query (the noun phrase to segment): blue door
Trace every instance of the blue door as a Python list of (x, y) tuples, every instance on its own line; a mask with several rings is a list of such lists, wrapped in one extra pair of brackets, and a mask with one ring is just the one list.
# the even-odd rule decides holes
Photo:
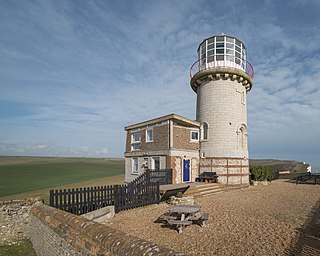
[(190, 159), (183, 159), (183, 182), (189, 182), (190, 180)]

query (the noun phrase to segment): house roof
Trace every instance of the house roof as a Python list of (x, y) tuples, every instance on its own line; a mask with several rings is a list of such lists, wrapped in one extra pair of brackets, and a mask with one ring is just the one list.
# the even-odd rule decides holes
[(161, 122), (170, 120), (175, 121), (182, 125), (194, 127), (200, 127), (200, 122), (192, 120), (191, 120), (182, 116), (173, 113), (168, 115), (167, 115), (153, 119), (138, 123), (127, 126), (123, 129), (127, 130), (125, 131), (138, 128), (155, 124)]

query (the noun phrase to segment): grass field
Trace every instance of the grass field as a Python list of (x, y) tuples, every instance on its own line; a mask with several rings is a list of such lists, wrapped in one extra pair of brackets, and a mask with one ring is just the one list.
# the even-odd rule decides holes
[(124, 171), (124, 159), (72, 158), (34, 157), (4, 157), (0, 156), (0, 200), (17, 199), (23, 199), (32, 196), (40, 196), (46, 200), (47, 194), (49, 189), (91, 186), (95, 186), (113, 183), (123, 183)]

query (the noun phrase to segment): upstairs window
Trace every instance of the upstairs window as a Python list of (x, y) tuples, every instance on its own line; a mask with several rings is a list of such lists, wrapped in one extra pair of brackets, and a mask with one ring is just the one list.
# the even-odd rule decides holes
[(133, 134), (132, 132), (131, 139), (131, 150), (140, 150), (141, 148), (141, 137), (140, 132), (134, 132)]
[(146, 142), (152, 142), (153, 140), (153, 129), (147, 129), (146, 132)]
[(136, 133), (132, 133), (131, 143), (132, 142), (133, 143), (138, 142), (142, 141), (141, 140), (140, 132), (134, 132)]
[(191, 141), (199, 141), (199, 132), (197, 131), (191, 131)]

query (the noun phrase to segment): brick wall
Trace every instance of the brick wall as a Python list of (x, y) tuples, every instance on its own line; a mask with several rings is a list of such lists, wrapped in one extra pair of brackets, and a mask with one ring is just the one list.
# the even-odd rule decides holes
[[(151, 142), (146, 142), (146, 130), (148, 129), (142, 129), (138, 132), (140, 132), (141, 140), (141, 150), (153, 150), (168, 149), (169, 141), (169, 130), (168, 132), (169, 127), (166, 123), (165, 125), (155, 126), (153, 128), (153, 141)], [(131, 130), (129, 130), (128, 132), (127, 130), (126, 143), (126, 152), (130, 152), (131, 150)]]
[(104, 225), (86, 219), (80, 216), (74, 215), (45, 205), (39, 202), (31, 210), (30, 239), (38, 255), (49, 256), (72, 255), (88, 255), (92, 256), (113, 255), (183, 255), (172, 250), (135, 237)]
[(129, 130), (128, 132), (127, 130), (126, 137), (126, 152), (129, 152), (131, 149), (131, 130)]
[[(173, 148), (177, 149), (190, 150), (198, 150), (199, 148), (199, 142), (195, 141), (192, 141), (191, 143), (191, 130), (187, 128), (176, 126), (174, 126), (173, 129)], [(193, 129), (196, 131), (199, 129)]]

